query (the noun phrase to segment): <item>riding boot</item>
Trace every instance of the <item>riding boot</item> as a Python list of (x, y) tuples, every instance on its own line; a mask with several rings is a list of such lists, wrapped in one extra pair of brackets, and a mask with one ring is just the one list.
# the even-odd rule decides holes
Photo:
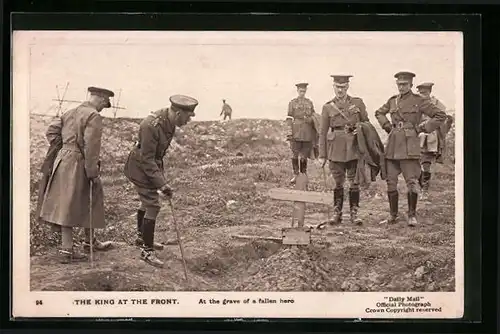
[(144, 244), (144, 247), (141, 252), (141, 259), (147, 263), (154, 266), (159, 267), (163, 267), (163, 262), (157, 258), (155, 253), (154, 246), (154, 240), (155, 220), (144, 218), (142, 228)]
[(358, 213), (360, 196), (360, 191), (358, 190), (350, 189), (349, 192), (349, 197), (350, 211), (351, 221), (352, 223), (357, 225), (361, 225), (362, 223), (361, 219), (358, 217)]
[(135, 241), (135, 245), (138, 247), (143, 247), (144, 243), (143, 237), (142, 236), (142, 232), (143, 220), (145, 215), (145, 211), (143, 210), (137, 210), (137, 236)]
[[(145, 212), (144, 210), (138, 210), (137, 213), (137, 237), (135, 241), (136, 246), (138, 247), (142, 247), (144, 246), (144, 242), (142, 234), (142, 229)], [(157, 250), (163, 250), (164, 246), (160, 243), (154, 242), (153, 247)]]
[(307, 174), (307, 170), (308, 160), (303, 158), (303, 159), (300, 160), (300, 169), (301, 173)]
[(292, 158), (292, 164), (294, 177), (290, 180), (290, 183), (294, 184), (296, 180), (296, 178), (299, 173), (299, 162), (297, 158)]
[(386, 194), (388, 194), (388, 198), (390, 210), (390, 218), (388, 219), (388, 223), (392, 224), (397, 223), (399, 218), (398, 215), (398, 208), (399, 194), (397, 190), (393, 191), (390, 191)]
[(418, 222), (417, 223), (416, 214), (416, 209), (418, 198), (418, 194), (414, 192), (408, 192), (407, 196), (408, 200), (408, 225), (411, 226), (416, 226)]
[(340, 224), (342, 220), (342, 212), (344, 196), (344, 188), (337, 188), (339, 189), (334, 189), (334, 207), (333, 218), (331, 224)]

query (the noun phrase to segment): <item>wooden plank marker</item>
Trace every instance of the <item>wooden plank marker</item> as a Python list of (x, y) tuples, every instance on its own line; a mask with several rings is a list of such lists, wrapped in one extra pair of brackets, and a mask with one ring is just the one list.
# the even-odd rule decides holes
[(293, 228), (282, 228), (282, 245), (307, 245), (311, 244), (311, 228), (297, 227), (298, 228), (291, 227)]

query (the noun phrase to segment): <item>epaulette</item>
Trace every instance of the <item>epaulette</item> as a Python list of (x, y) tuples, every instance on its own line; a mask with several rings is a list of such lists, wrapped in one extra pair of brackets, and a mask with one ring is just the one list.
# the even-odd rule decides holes
[(164, 116), (163, 112), (167, 109), (162, 109), (152, 112), (150, 116), (152, 117), (149, 123), (151, 126), (155, 127), (164, 121)]

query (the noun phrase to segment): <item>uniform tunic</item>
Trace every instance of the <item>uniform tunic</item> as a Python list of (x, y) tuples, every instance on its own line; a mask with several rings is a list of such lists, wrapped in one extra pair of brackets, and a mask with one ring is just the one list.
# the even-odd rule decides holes
[(175, 125), (171, 123), (167, 117), (169, 108), (165, 108), (155, 112), (148, 116), (140, 123), (139, 130), (138, 141), (130, 153), (127, 159), (124, 170), (125, 175), (135, 186), (141, 202), (141, 208), (146, 211), (145, 217), (149, 219), (155, 219), (160, 209), (158, 190), (167, 184), (164, 174), (164, 168), (163, 159), (175, 133)]
[[(410, 92), (402, 96), (398, 95), (393, 96), (374, 113), (382, 128), (390, 131), (385, 150), (385, 154), (387, 165), (387, 175), (388, 191), (396, 191), (398, 175), (402, 172), (410, 192), (416, 192), (417, 181), (420, 176), (420, 141), (418, 135), (421, 132), (429, 133), (437, 129), (444, 121), (446, 117), (445, 113), (427, 99), (424, 98), (419, 95)], [(422, 124), (422, 114), (426, 115), (430, 118)], [(391, 117), (391, 121), (385, 116), (389, 113)]]
[(351, 189), (357, 189), (358, 185), (354, 182), (359, 154), (356, 143), (355, 136), (352, 131), (353, 131), (357, 123), (368, 121), (368, 117), (365, 105), (362, 99), (358, 97), (347, 96), (343, 101), (337, 97), (325, 104), (322, 110), (319, 146), (319, 157), (329, 160), (329, 166), (336, 184), (337, 189), (343, 188), (345, 180), (346, 172)]
[[(102, 117), (90, 103), (86, 102), (76, 108), (68, 111), (59, 118), (55, 119), (49, 127), (48, 139), (53, 140), (53, 136), (61, 135), (62, 141), (62, 146), (55, 159), (40, 209), (40, 218), (47, 222), (67, 227), (90, 227), (90, 178), (95, 178), (93, 187), (92, 228), (104, 228), (104, 197), (102, 185), (99, 179), (99, 158), (101, 146), (102, 130)], [(60, 128), (60, 134), (55, 130)]]
[(287, 115), (293, 118), (293, 122), (291, 127), (292, 133), (292, 137), (290, 142), (292, 153), (292, 158), (296, 159), (299, 155), (302, 158), (309, 158), (311, 155), (311, 151), (313, 147), (313, 143), (316, 138), (317, 133), (315, 129), (313, 117), (314, 111), (314, 107), (312, 102), (310, 99), (303, 97), (297, 97), (289, 102)]

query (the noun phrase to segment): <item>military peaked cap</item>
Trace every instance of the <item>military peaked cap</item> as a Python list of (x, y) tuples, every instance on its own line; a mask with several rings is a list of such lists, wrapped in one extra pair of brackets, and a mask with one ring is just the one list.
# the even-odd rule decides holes
[(298, 88), (307, 88), (308, 84), (309, 83), (305, 83), (304, 82), (300, 83), (297, 83), (296, 86)]
[(405, 71), (402, 71), (397, 73), (393, 76), (397, 79), (397, 82), (412, 82), (414, 77), (416, 76), (414, 73)]
[(188, 111), (194, 111), (194, 110), (198, 104), (197, 100), (191, 97), (183, 95), (174, 95), (170, 97), (170, 102), (171, 102), (173, 106), (181, 110)]
[(114, 96), (114, 92), (110, 90), (102, 88), (96, 87), (88, 87), (88, 90), (92, 95), (96, 95), (109, 98)]
[(427, 88), (431, 89), (434, 84), (435, 83), (429, 82), (425, 82), (420, 84), (417, 86), (417, 89), (423, 88)]
[(347, 86), (350, 80), (349, 80), (352, 75), (331, 75), (331, 76), (333, 79), (335, 86), (338, 86), (343, 87)]

